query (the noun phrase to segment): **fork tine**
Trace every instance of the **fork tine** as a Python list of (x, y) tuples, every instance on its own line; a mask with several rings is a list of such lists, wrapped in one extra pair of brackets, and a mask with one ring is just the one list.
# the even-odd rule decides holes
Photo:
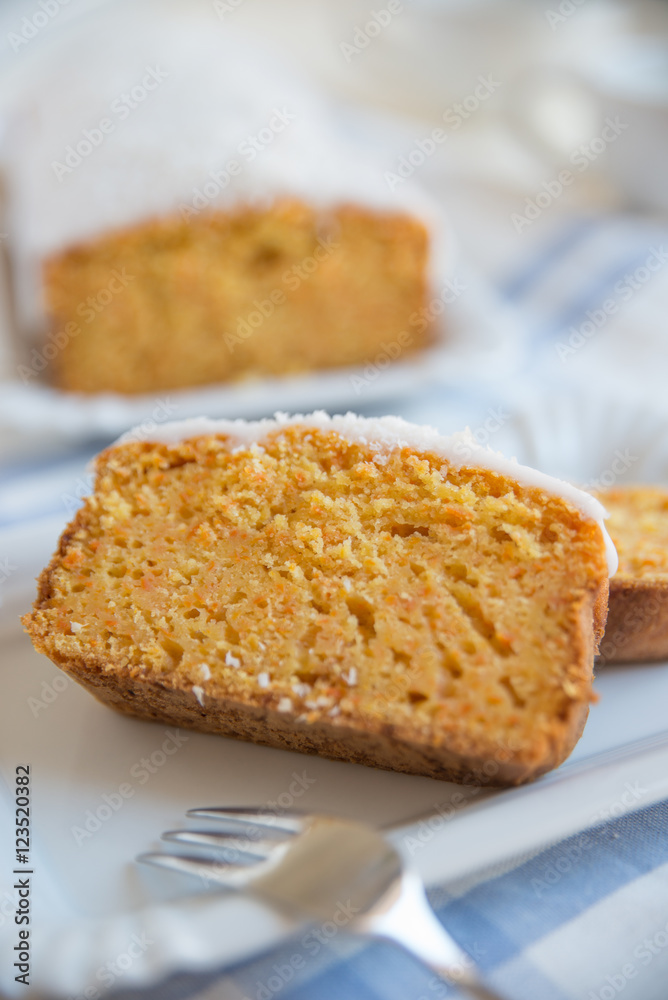
[(242, 863), (240, 856), (251, 858), (255, 860), (268, 858), (284, 841), (279, 840), (249, 839), (239, 834), (182, 830), (164, 832), (161, 839), (172, 842), (211, 848), (219, 852), (224, 861), (233, 864)]
[(201, 879), (206, 883), (210, 882), (231, 889), (241, 888), (250, 881), (249, 872), (264, 862), (258, 862), (254, 865), (243, 865), (239, 866), (225, 863), (221, 863), (219, 859), (194, 857), (155, 852), (140, 854), (136, 860), (141, 863), (174, 871)]
[(278, 814), (269, 809), (246, 807), (235, 808), (207, 807), (188, 810), (186, 815), (190, 818), (215, 820), (223, 824), (230, 824), (234, 831), (238, 831), (238, 827), (255, 828), (263, 831), (271, 830), (283, 833), (298, 833), (305, 829), (312, 817), (306, 814), (290, 813), (284, 813)]

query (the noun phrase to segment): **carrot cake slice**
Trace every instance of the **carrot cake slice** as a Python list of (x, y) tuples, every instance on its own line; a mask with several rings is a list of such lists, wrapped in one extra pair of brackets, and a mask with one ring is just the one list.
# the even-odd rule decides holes
[(599, 492), (598, 497), (609, 513), (609, 529), (619, 555), (619, 569), (610, 581), (609, 610), (605, 636), (601, 646), (601, 655), (606, 662), (640, 661), (668, 659), (668, 488), (660, 486), (622, 486)]
[(146, 440), (121, 441), (98, 456), (96, 487), (63, 535), (56, 555), (40, 577), (38, 601), (23, 621), (36, 647), (104, 702), (132, 715), (324, 756), (456, 781), (513, 784), (531, 779), (564, 761), (582, 732), (592, 697), (592, 664), (605, 621), (609, 573), (616, 569), (616, 555), (603, 526), (603, 509), (593, 496), (479, 447), (468, 433), (448, 437), (393, 417), (374, 419), (317, 413), (255, 422), (195, 420), (161, 426)]

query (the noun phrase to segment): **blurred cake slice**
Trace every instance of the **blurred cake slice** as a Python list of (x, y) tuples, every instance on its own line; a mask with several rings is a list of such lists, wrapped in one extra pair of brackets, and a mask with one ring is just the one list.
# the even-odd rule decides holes
[(619, 555), (619, 569), (610, 581), (609, 610), (605, 636), (601, 646), (601, 655), (606, 662), (640, 661), (668, 659), (668, 490), (665, 486), (618, 486), (596, 494), (609, 513), (608, 527)]
[(45, 291), (52, 330), (65, 329), (70, 322), (81, 324), (80, 303), (95, 300), (112, 275), (121, 275), (103, 308), (90, 310), (81, 330), (54, 359), (53, 370), (58, 385), (67, 390), (137, 393), (220, 382), (251, 376), (274, 376), (389, 359), (408, 354), (426, 343), (429, 324), (418, 319), (426, 297), (427, 234), (423, 224), (409, 217), (345, 205), (324, 213), (301, 201), (277, 202), (268, 207), (211, 212), (187, 221), (177, 215), (104, 235), (49, 258), (45, 266)]
[(597, 501), (573, 487), (504, 459), (461, 434), (450, 437), (391, 418), (328, 417), (323, 413), (254, 423), (201, 420), (163, 426), (152, 440), (117, 444), (98, 457), (96, 490), (66, 530), (52, 562), (42, 575), (34, 611), (23, 619), (36, 647), (102, 700), (128, 714), (277, 746), (380, 767), (466, 782), (500, 784), (524, 782), (561, 763), (580, 736), (592, 695), (592, 662), (605, 621), (608, 575), (616, 563)]
[(80, 37), (58, 45), (21, 101), (9, 134), (7, 169), (8, 205), (20, 321), (36, 338), (20, 373), (26, 381), (41, 375), (68, 391), (139, 393), (393, 360), (424, 348), (431, 335), (429, 284), (446, 249), (440, 249), (435, 205), (408, 184), (391, 189), (384, 176), (385, 160), (381, 151), (312, 92), (312, 83), (301, 81), (231, 26), (198, 15), (168, 12), (142, 26), (146, 15), (138, 8), (112, 17), (103, 10), (88, 26), (84, 45)]

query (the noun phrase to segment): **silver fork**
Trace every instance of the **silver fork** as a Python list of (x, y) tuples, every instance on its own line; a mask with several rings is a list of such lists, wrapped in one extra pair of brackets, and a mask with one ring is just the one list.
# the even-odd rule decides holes
[(191, 875), (233, 891), (245, 891), (291, 916), (320, 923), (329, 921), (344, 908), (350, 916), (344, 930), (394, 942), (421, 960), (438, 976), (478, 1000), (502, 1000), (501, 996), (482, 983), (472, 960), (445, 931), (429, 905), (419, 875), (407, 867), (398, 852), (372, 826), (328, 816), (287, 813), (279, 816), (266, 809), (239, 808), (190, 809), (188, 818), (217, 821), (218, 829), (167, 831), (162, 838), (183, 848), (196, 848), (196, 853), (145, 853), (137, 860)]

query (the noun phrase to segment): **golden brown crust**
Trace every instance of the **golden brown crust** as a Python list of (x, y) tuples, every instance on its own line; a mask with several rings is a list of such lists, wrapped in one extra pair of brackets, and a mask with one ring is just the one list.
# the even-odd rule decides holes
[(612, 577), (610, 584), (608, 623), (600, 650), (602, 663), (613, 663), (662, 660), (668, 658), (668, 581), (655, 579), (637, 579), (624, 575)]
[(602, 664), (668, 659), (668, 489), (662, 486), (633, 484), (600, 491), (597, 495), (609, 513), (608, 529), (619, 554), (619, 571), (610, 581), (608, 623), (600, 651)]
[[(476, 740), (458, 750), (449, 745), (438, 746), (420, 739), (419, 734), (367, 719), (301, 721), (292, 714), (279, 712), (270, 705), (270, 695), (263, 698), (264, 704), (248, 703), (223, 697), (207, 698), (203, 708), (190, 688), (170, 685), (163, 680), (117, 670), (92, 659), (62, 659), (44, 646), (34, 619), (27, 615), (23, 620), (37, 650), (50, 656), (58, 666), (102, 702), (124, 714), (149, 721), (161, 721), (180, 727), (342, 761), (471, 785), (497, 787), (521, 784), (535, 779), (564, 762), (581, 736), (589, 711), (589, 702), (571, 700), (559, 730), (554, 729), (527, 754), (526, 749), (518, 751), (511, 745), (486, 745)], [(582, 626), (576, 664), (578, 671), (591, 674), (594, 642), (592, 624), (595, 602), (589, 594), (583, 599), (579, 614)], [(43, 571), (42, 580), (48, 579), (48, 570)]]

